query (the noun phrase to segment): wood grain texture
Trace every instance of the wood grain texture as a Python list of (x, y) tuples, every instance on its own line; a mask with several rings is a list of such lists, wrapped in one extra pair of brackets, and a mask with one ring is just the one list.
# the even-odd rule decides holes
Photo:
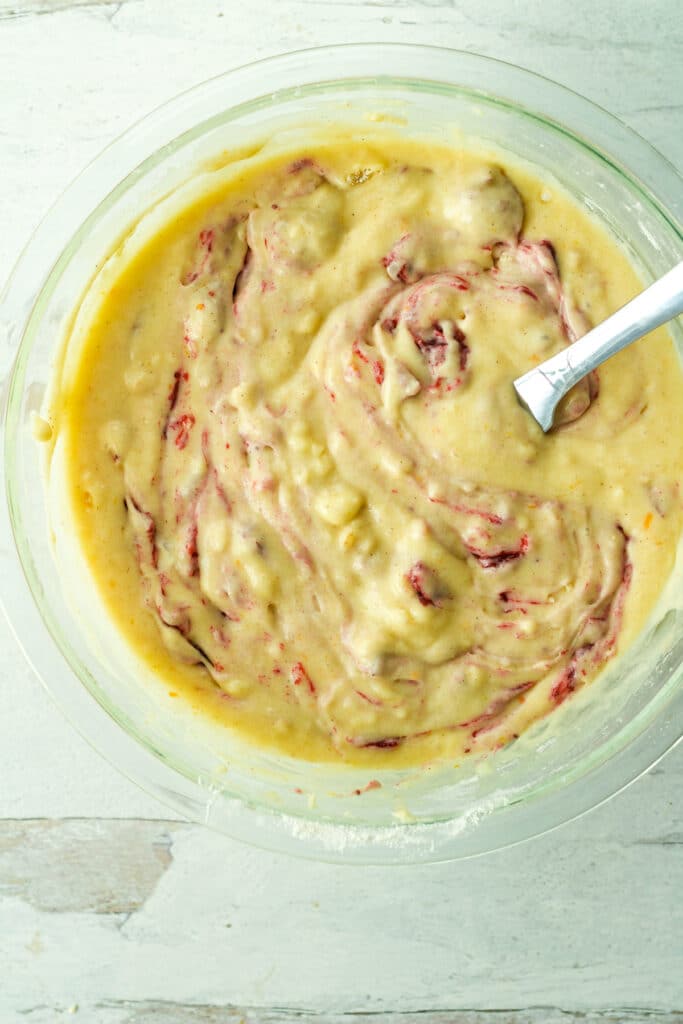
[(141, 907), (170, 863), (171, 832), (168, 825), (161, 829), (155, 821), (119, 821), (108, 827), (99, 821), (89, 819), (61, 820), (0, 821), (0, 896), (19, 899), (41, 912), (62, 913), (131, 914)]
[(108, 8), (119, 9), (123, 3), (142, 2), (142, 0), (0, 0), (0, 21), (33, 16), (50, 15), (76, 8)]
[(198, 1005), (148, 1001), (135, 1003), (100, 1003), (93, 1005), (74, 1004), (65, 1008), (36, 1007), (21, 1015), (33, 1024), (52, 1024), (57, 1021), (81, 1024), (85, 1021), (101, 1024), (683, 1024), (683, 1014), (676, 1012), (645, 1011), (628, 1009), (599, 1012), (577, 1013), (554, 1007), (541, 1007), (527, 1010), (509, 1009), (497, 1011), (455, 1010), (446, 1012), (345, 1014), (327, 1013), (305, 1013), (292, 1009)]
[[(103, 1006), (120, 1011), (122, 1004), (153, 1014), (159, 1005), (284, 1006), (307, 1012), (369, 1013), (449, 1011), (456, 1007), (489, 1012), (545, 1005), (578, 1015), (624, 1006), (642, 1017), (683, 1007), (680, 937), (683, 933), (683, 857), (681, 808), (652, 807), (657, 775), (596, 813), (590, 833), (579, 822), (529, 845), (461, 864), (402, 868), (359, 868), (298, 862), (241, 846), (200, 828), (170, 821), (11, 821), (0, 823), (0, 1006), (20, 1015), (40, 1007)], [(629, 835), (628, 822), (639, 813), (639, 836)]]
[[(683, 1024), (683, 747), (609, 805), (539, 841), (477, 861), (412, 869), (359, 868), (303, 863), (253, 850), (176, 820), (102, 761), (60, 717), (22, 660), (6, 625), (0, 623), (0, 1024), (77, 1021), (98, 1024), (307, 1024), (648, 1024)], [(521, 63), (577, 89), (618, 114), (683, 168), (683, 22), (677, 0), (656, 0), (645, 10), (639, 0), (527, 0), (277, 0), (195, 0), (0, 0), (0, 167), (0, 271), (9, 269), (35, 223), (76, 172), (129, 123), (175, 93), (227, 68), (276, 52), (330, 42), (382, 40), (438, 43)], [(10, 541), (0, 536), (0, 570)]]

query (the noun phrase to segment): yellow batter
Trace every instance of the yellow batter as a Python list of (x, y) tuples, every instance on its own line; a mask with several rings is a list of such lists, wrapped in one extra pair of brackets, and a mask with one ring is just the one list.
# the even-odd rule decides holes
[(124, 635), (165, 681), (168, 693), (199, 704), (253, 741), (304, 758), (392, 766), (486, 751), (505, 744), (588, 682), (640, 629), (671, 569), (681, 528), (680, 478), (683, 438), (672, 428), (683, 406), (683, 377), (669, 337), (662, 331), (620, 354), (568, 398), (558, 430), (546, 437), (516, 402), (511, 380), (568, 343), (633, 296), (641, 287), (623, 252), (563, 191), (487, 154), (386, 139), (332, 138), (299, 153), (249, 160), (231, 184), (179, 214), (128, 264), (99, 304), (77, 372), (63, 381), (53, 413), (54, 434), (66, 445), (73, 520), (95, 579)]

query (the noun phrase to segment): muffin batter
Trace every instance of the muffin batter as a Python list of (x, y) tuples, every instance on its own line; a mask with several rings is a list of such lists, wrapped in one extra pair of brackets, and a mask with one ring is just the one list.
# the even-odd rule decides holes
[(671, 568), (681, 526), (681, 437), (670, 429), (683, 403), (682, 375), (669, 336), (662, 331), (622, 353), (567, 397), (558, 429), (546, 437), (516, 402), (511, 380), (582, 334), (637, 292), (640, 286), (620, 248), (558, 188), (486, 154), (403, 142), (334, 138), (300, 153), (247, 160), (229, 184), (182, 212), (121, 269), (116, 284), (103, 295), (75, 374), (63, 379), (54, 413), (54, 432), (68, 448), (68, 485), (76, 527), (94, 576), (123, 632), (166, 682), (166, 691), (200, 705), (252, 740), (303, 758), (395, 765), (493, 750), (568, 699), (636, 636)]

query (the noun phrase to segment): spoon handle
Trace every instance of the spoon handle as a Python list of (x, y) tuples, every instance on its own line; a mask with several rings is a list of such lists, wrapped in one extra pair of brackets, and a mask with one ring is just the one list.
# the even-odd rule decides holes
[(580, 380), (617, 352), (655, 328), (683, 313), (683, 261), (603, 322), (572, 344), (513, 382), (519, 399), (546, 432), (552, 426), (554, 411), (561, 398)]

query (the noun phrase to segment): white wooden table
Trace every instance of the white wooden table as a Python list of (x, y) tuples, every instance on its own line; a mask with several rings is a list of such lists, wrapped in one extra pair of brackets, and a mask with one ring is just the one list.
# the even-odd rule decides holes
[[(180, 823), (101, 760), (67, 725), (25, 665), (4, 622), (0, 624), (0, 1023), (78, 1021), (100, 1024), (213, 1024), (218, 1021), (281, 1022), (317, 1010), (327, 1024), (367, 1022), (366, 1014), (387, 1014), (392, 1024), (557, 1024), (569, 1022), (683, 1021), (683, 747), (609, 805), (541, 840), (475, 862), (413, 869), (362, 869), (310, 864), (252, 850), (195, 826)], [(679, 0), (526, 0), (185, 0), (0, 0), (0, 266), (4, 275), (48, 204), (79, 169), (129, 123), (181, 89), (255, 57), (318, 43), (374, 39), (439, 43), (513, 60), (568, 84), (618, 114), (683, 167), (683, 18)], [(0, 560), (10, 540), (0, 537)]]

